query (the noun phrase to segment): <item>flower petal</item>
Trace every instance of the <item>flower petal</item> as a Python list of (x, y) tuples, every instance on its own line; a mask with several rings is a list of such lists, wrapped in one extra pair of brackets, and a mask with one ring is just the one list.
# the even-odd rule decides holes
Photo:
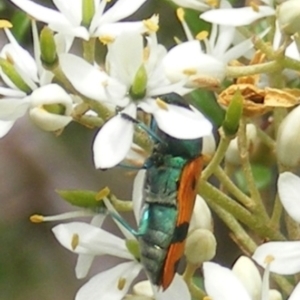
[(4, 98), (0, 100), (0, 120), (5, 121), (13, 121), (23, 116), (26, 112), (29, 106), (29, 102), (27, 98), (22, 99), (8, 98)]
[(251, 300), (251, 299), (247, 292), (239, 280), (230, 269), (221, 266), (215, 263), (209, 262), (205, 262), (203, 265), (205, 290), (212, 299), (217, 300), (231, 300), (235, 299), (244, 300)]
[(180, 299), (189, 300), (191, 299), (191, 295), (187, 286), (185, 282), (182, 277), (176, 273), (174, 278), (171, 284), (167, 290), (163, 292), (159, 291), (156, 295), (155, 299), (158, 300)]
[(14, 125), (15, 121), (1, 121), (0, 119), (0, 138), (4, 137), (9, 131), (12, 127)]
[(259, 265), (265, 268), (267, 264), (265, 260), (269, 261), (271, 257), (273, 259), (270, 265), (270, 271), (273, 272), (284, 275), (289, 275), (298, 273), (300, 270), (300, 241), (291, 241), (289, 242), (269, 242), (262, 245), (257, 248), (254, 253), (252, 257)]
[(281, 174), (280, 175), (278, 181), (278, 191), (282, 205), (288, 213), (296, 222), (300, 223), (300, 178), (297, 176), (289, 172), (285, 172)]
[(262, 286), (262, 280), (259, 272), (253, 261), (249, 258), (245, 256), (241, 256), (235, 263), (232, 269), (233, 272), (239, 279), (243, 284), (247, 291), (251, 297), (251, 299), (259, 299), (260, 297)]
[(231, 26), (235, 26), (233, 27), (239, 26), (248, 25), (257, 20), (264, 17), (271, 16), (275, 14), (275, 10), (268, 6), (259, 6), (259, 10), (255, 11), (252, 7), (232, 8), (224, 8), (211, 10), (203, 13), (200, 18), (208, 22), (222, 25)]
[(166, 109), (160, 108), (156, 102), (152, 100), (152, 106), (157, 108), (153, 111), (153, 115), (157, 123), (159, 128), (163, 131), (172, 136), (179, 139), (194, 139), (209, 135), (212, 131), (212, 125), (201, 113), (182, 107), (176, 105), (168, 104)]
[[(128, 259), (133, 259), (132, 255), (128, 251), (124, 240), (102, 229), (86, 223), (82, 222), (71, 222), (71, 223), (56, 225), (52, 230), (55, 236), (60, 243), (66, 248), (71, 251), (79, 254), (100, 255), (106, 254)], [(71, 244), (74, 238), (74, 234), (78, 236), (78, 244), (74, 250)]]
[[(118, 114), (105, 123), (96, 136), (93, 145), (93, 151), (94, 163), (96, 168), (110, 168), (115, 166), (123, 160), (128, 152), (132, 143), (134, 130), (134, 124), (130, 121), (127, 120), (119, 114)], [(130, 104), (127, 108), (123, 110), (123, 113), (129, 114), (130, 116), (135, 117), (136, 112), (136, 108), (134, 104)]]
[(300, 299), (300, 284), (299, 282), (293, 291), (289, 298), (289, 300), (296, 300)]
[(118, 0), (114, 5), (103, 14), (101, 20), (101, 24), (106, 23), (112, 23), (118, 21), (127, 17), (131, 15), (141, 7), (147, 0)]
[(62, 14), (57, 11), (38, 4), (28, 0), (9, 0), (13, 3), (35, 19), (46, 23), (50, 23), (55, 22), (53, 23), (67, 24), (68, 22), (66, 18)]
[[(130, 286), (132, 282), (140, 272), (142, 266), (136, 262), (128, 262), (120, 264), (113, 268), (103, 272), (95, 276), (90, 280), (78, 291), (76, 295), (75, 300), (121, 300), (128, 291)], [(125, 280), (125, 285), (120, 288), (119, 284), (120, 280)]]
[(204, 11), (210, 9), (210, 6), (203, 1), (195, 0), (171, 0), (180, 7), (182, 7), (194, 9), (200, 11)]
[[(100, 101), (106, 101), (107, 97), (105, 92), (104, 85), (108, 78), (107, 74), (94, 67), (81, 58), (72, 54), (61, 54), (59, 57), (59, 61), (62, 69), (64, 73), (72, 84), (79, 92), (88, 97)], [(84, 74), (84, 76), (81, 75)]]

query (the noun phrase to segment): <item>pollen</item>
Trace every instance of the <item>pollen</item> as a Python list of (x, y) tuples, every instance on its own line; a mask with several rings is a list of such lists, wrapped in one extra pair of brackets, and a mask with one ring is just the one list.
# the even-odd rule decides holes
[(36, 214), (31, 216), (30, 217), (30, 221), (33, 223), (40, 223), (44, 222), (44, 217), (42, 215), (38, 215)]
[(253, 11), (258, 12), (259, 12), (259, 6), (254, 2), (250, 2), (250, 6), (252, 7)]
[(275, 257), (271, 255), (267, 255), (264, 261), (264, 263), (269, 264), (275, 260)]
[(165, 102), (161, 99), (160, 98), (156, 98), (156, 103), (158, 106), (160, 108), (167, 111), (168, 110), (168, 106), (166, 102)]
[(158, 22), (159, 18), (158, 20), (158, 15), (155, 15), (150, 18), (151, 19), (143, 20), (144, 27), (145, 26), (149, 31), (150, 32), (154, 33), (158, 31), (159, 27)]
[(206, 0), (206, 2), (210, 7), (217, 8), (219, 5), (219, 1), (217, 0)]
[(185, 13), (183, 8), (179, 7), (181, 8), (178, 8), (176, 11), (177, 17), (181, 23), (182, 21), (183, 23), (184, 19)]
[(196, 36), (196, 39), (200, 41), (207, 39), (208, 35), (209, 35), (208, 31), (203, 31), (199, 32)]
[(14, 26), (7, 20), (0, 20), (0, 28), (11, 28)]
[(183, 69), (183, 74), (190, 76), (193, 75), (197, 74), (197, 73), (196, 69), (185, 69), (184, 71)]
[(107, 187), (104, 188), (97, 193), (96, 198), (95, 196), (96, 201), (100, 201), (104, 199), (103, 198), (107, 197), (110, 193), (110, 189)]
[(71, 242), (71, 247), (73, 251), (76, 249), (79, 244), (79, 235), (77, 234), (73, 234)]
[(122, 277), (120, 278), (119, 278), (118, 282), (118, 286), (117, 287), (120, 291), (123, 290), (126, 284), (126, 278)]
[(103, 35), (99, 37), (100, 42), (101, 42), (105, 45), (113, 43), (115, 39), (113, 39), (115, 38), (109, 35)]

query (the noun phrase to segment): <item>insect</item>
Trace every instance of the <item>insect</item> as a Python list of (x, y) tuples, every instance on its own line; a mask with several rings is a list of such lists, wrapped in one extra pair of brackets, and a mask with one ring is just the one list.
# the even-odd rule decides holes
[[(165, 133), (158, 128), (156, 123), (152, 120), (151, 129), (159, 139), (156, 143), (152, 153), (145, 163), (146, 172), (146, 176), (144, 184), (144, 207), (142, 217), (140, 221), (138, 238), (140, 246), (141, 256), (141, 261), (152, 284), (160, 286), (165, 290), (169, 287), (175, 275), (179, 261), (183, 255), (186, 237), (195, 202), (197, 181), (200, 175), (202, 168), (202, 158), (201, 154), (202, 146), (202, 139), (184, 140), (177, 139)], [(189, 109), (187, 105), (183, 103), (183, 99), (178, 94), (170, 94), (160, 97), (163, 101), (185, 107)]]
[[(201, 155), (202, 145), (202, 139), (181, 140), (173, 137), (160, 130), (153, 119), (149, 130), (142, 124), (139, 125), (151, 135), (155, 143), (152, 153), (145, 163), (146, 173), (143, 189), (144, 204), (142, 216), (139, 223), (138, 231), (133, 230), (119, 215), (112, 215), (117, 220), (136, 236), (139, 242), (140, 250), (140, 259), (149, 278), (153, 285), (157, 285), (164, 290), (168, 288), (174, 278), (178, 264), (183, 254), (190, 221), (192, 215), (195, 202), (197, 181), (201, 173), (203, 160)], [(163, 101), (190, 109), (188, 105), (183, 102), (183, 98), (176, 94), (172, 93), (160, 97)], [(127, 115), (123, 115), (124, 119), (137, 123), (139, 122)]]

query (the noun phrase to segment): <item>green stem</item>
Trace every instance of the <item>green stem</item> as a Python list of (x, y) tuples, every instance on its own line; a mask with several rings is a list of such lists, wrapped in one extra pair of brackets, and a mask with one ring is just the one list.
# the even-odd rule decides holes
[(281, 202), (277, 193), (275, 200), (272, 213), (270, 222), (270, 226), (276, 230), (278, 230), (280, 227), (280, 222), (283, 209)]
[(223, 132), (220, 132), (221, 138), (217, 149), (212, 159), (205, 169), (202, 173), (201, 177), (203, 180), (207, 180), (213, 173), (218, 166), (219, 166), (223, 159), (230, 142), (230, 138), (226, 137)]
[(240, 127), (238, 133), (238, 146), (240, 153), (241, 165), (247, 184), (249, 192), (253, 201), (253, 211), (258, 215), (256, 216), (261, 216), (264, 220), (268, 220), (268, 216), (266, 212), (262, 201), (261, 196), (256, 186), (252, 171), (250, 162), (249, 160), (248, 145), (246, 133), (246, 121), (242, 118), (240, 122)]
[(267, 134), (257, 126), (256, 127), (256, 131), (259, 138), (262, 142), (272, 150), (276, 149), (275, 148), (275, 141)]
[(220, 206), (210, 199), (207, 199), (208, 204), (233, 233), (233, 239), (238, 246), (242, 249), (245, 254), (246, 252), (249, 256), (250, 255), (254, 252), (257, 246), (256, 244), (236, 219), (229, 213)]
[(96, 38), (91, 38), (87, 41), (83, 40), (82, 42), (83, 48), (83, 58), (88, 62), (92, 64), (94, 63), (95, 59), (95, 46)]
[(246, 66), (237, 66), (239, 67), (233, 66), (227, 66), (226, 72), (226, 76), (230, 78), (236, 78), (244, 76), (248, 76), (257, 74), (266, 73), (273, 73), (278, 71), (281, 67), (276, 61), (270, 61), (272, 62), (260, 63), (262, 64), (257, 64)]
[(253, 215), (243, 207), (234, 201), (233, 199), (219, 191), (219, 190), (207, 182), (202, 180), (201, 179), (199, 187), (198, 193), (202, 196), (208, 201), (210, 200), (213, 201), (235, 217), (239, 221), (247, 226), (255, 232), (261, 237), (273, 240), (285, 240), (285, 237), (281, 233), (276, 231), (270, 227), (268, 222), (261, 216)]
[(182, 276), (188, 287), (191, 294), (194, 299), (203, 299), (206, 295), (206, 294), (203, 290), (196, 286), (193, 282), (193, 277), (195, 272), (199, 267), (198, 265), (194, 265), (189, 263), (187, 263), (186, 268)]
[(251, 198), (250, 198), (242, 192), (241, 191), (232, 181), (220, 166), (219, 166), (215, 169), (214, 174), (226, 190), (230, 193), (241, 203), (246, 207), (251, 210), (251, 207), (253, 207), (253, 202)]

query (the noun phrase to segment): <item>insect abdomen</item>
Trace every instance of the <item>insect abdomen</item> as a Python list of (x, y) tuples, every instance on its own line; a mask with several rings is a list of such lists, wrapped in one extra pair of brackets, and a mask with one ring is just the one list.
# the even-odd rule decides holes
[(149, 277), (152, 283), (160, 285), (161, 280), (162, 270), (168, 249), (172, 241), (176, 223), (177, 215), (177, 208), (159, 204), (150, 204), (148, 207), (148, 216), (147, 220), (142, 220), (148, 224), (146, 232), (139, 238), (140, 242), (141, 257), (141, 261), (144, 266)]

